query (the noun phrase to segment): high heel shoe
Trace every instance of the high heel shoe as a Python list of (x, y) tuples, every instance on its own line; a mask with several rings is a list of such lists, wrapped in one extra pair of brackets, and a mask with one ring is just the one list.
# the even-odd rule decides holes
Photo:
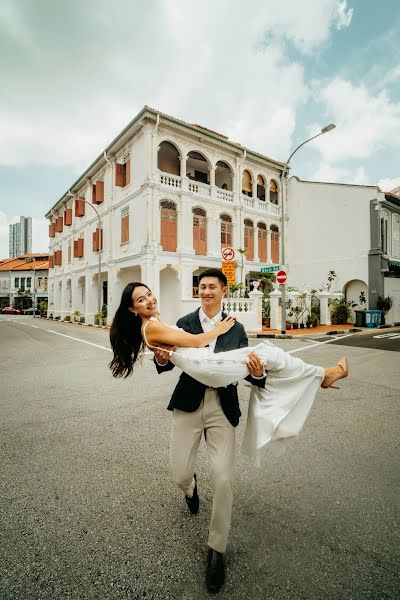
[(348, 362), (346, 357), (343, 357), (337, 364), (335, 367), (328, 368), (330, 372), (325, 374), (324, 379), (321, 385), (322, 388), (328, 388), (341, 389), (337, 386), (333, 385), (337, 380), (348, 377)]

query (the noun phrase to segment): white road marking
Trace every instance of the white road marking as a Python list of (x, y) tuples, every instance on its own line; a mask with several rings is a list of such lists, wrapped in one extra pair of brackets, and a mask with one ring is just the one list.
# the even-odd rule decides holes
[(391, 339), (395, 339), (400, 337), (400, 334), (398, 333), (386, 333), (388, 334), (383, 334), (372, 336), (375, 338), (382, 338)]
[[(330, 343), (336, 340), (336, 338), (335, 338), (322, 342), (313, 342), (315, 343), (293, 350), (287, 352), (291, 354), (298, 352), (312, 348), (314, 348), (325, 344)], [(351, 334), (344, 335), (337, 339), (342, 339), (355, 335), (355, 333), (351, 333)]]
[(35, 328), (40, 328), (37, 326), (31, 325), (33, 326), (30, 327)]
[(103, 346), (78, 338), (50, 330), (45, 329), (45, 331), (64, 337), (83, 343), (102, 349), (107, 351), (112, 352), (112, 349)]

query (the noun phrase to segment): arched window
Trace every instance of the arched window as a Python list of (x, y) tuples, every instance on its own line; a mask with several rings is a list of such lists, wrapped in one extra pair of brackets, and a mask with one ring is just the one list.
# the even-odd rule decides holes
[(253, 221), (248, 219), (244, 219), (244, 245), (246, 249), (246, 260), (254, 260), (254, 228)]
[(390, 238), (389, 240), (390, 232), (390, 215), (388, 211), (382, 210), (380, 218), (380, 240), (382, 252), (386, 254), (390, 253)]
[(257, 224), (258, 228), (258, 254), (260, 262), (267, 262), (267, 229), (266, 224), (260, 222)]
[(400, 258), (400, 214), (393, 214), (392, 217), (392, 257)]
[(179, 153), (176, 147), (171, 143), (167, 141), (163, 141), (160, 145), (158, 152), (158, 170), (175, 175), (180, 175), (180, 162)]
[(232, 220), (230, 216), (226, 214), (222, 214), (220, 217), (221, 221), (221, 247), (223, 248), (232, 245)]
[(270, 200), (272, 204), (278, 205), (278, 186), (276, 181), (272, 179), (270, 182)]
[(205, 184), (209, 184), (209, 165), (205, 157), (201, 153), (194, 151), (188, 153), (186, 168), (186, 174), (189, 179), (195, 181), (200, 182)]
[(252, 178), (250, 172), (246, 170), (244, 170), (242, 180), (242, 194), (252, 197)]
[(265, 182), (264, 178), (260, 175), (258, 175), (257, 180), (257, 198), (262, 201), (265, 201)]
[(160, 242), (163, 250), (166, 251), (175, 252), (177, 247), (177, 216), (175, 203), (168, 201), (162, 201), (161, 204), (161, 238)]
[(274, 225), (270, 225), (271, 237), (271, 257), (272, 263), (279, 264), (279, 255), (280, 257), (279, 246), (280, 236), (278, 227)]
[(193, 244), (196, 255), (200, 255), (205, 256), (207, 253), (207, 226), (206, 213), (203, 209), (199, 208), (193, 208)]
[(215, 184), (218, 188), (230, 191), (232, 191), (232, 174), (231, 170), (229, 166), (226, 162), (222, 161), (218, 161), (216, 164), (215, 175)]

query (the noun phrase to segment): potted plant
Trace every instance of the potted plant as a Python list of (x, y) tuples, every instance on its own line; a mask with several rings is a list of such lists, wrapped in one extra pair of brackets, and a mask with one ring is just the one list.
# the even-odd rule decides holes
[(358, 327), (366, 327), (366, 301), (365, 292), (361, 290), (359, 298), (359, 307), (364, 307), (354, 311), (356, 316), (356, 321), (355, 325)]
[(41, 315), (39, 316), (44, 317), (48, 314), (47, 313), (48, 306), (47, 302), (43, 301), (41, 301), (39, 305), (39, 307)]
[(102, 317), (102, 313), (101, 312), (97, 312), (95, 313), (94, 324), (96, 325), (100, 325), (101, 317)]
[(64, 318), (65, 323), (66, 322), (69, 322), (71, 318), (70, 315), (66, 315)]
[(262, 301), (262, 323), (264, 327), (269, 328), (270, 328), (270, 302), (269, 298), (263, 296)]
[(72, 316), (74, 322), (79, 322), (79, 320), (81, 315), (80, 311), (77, 310), (73, 312), (71, 316)]
[(381, 296), (378, 296), (377, 303), (377, 310), (378, 310), (382, 311), (382, 315), (381, 324), (385, 324), (386, 323), (385, 319), (385, 315), (388, 313), (391, 308), (393, 304), (393, 300), (394, 299), (389, 296), (385, 297)]
[(290, 330), (292, 329), (292, 325), (294, 329), (294, 324), (291, 323), (293, 322), (287, 321), (286, 322), (286, 330)]
[(103, 304), (101, 312), (101, 324), (102, 326), (106, 326), (107, 324), (107, 305), (105, 304)]
[(340, 299), (336, 299), (332, 301), (333, 310), (331, 319), (333, 324), (346, 324), (351, 315), (351, 309), (358, 305), (355, 302), (346, 300), (344, 297)]

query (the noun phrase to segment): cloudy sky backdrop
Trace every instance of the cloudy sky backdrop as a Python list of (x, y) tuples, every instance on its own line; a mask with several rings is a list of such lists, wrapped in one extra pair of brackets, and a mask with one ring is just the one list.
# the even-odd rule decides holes
[(399, 156), (400, 146), (400, 4), (394, 0), (304, 0), (204, 0), (197, 4), (183, 0), (120, 0), (116, 4), (105, 0), (0, 0), (0, 258), (8, 256), (8, 225), (20, 215), (33, 216), (33, 251), (47, 250), (47, 224), (43, 215), (79, 175), (145, 104), (187, 121), (203, 124), (253, 149), (284, 162), (293, 147), (332, 121), (338, 128), (304, 148), (294, 159), (291, 172), (304, 179), (377, 184), (388, 190), (400, 184)]

